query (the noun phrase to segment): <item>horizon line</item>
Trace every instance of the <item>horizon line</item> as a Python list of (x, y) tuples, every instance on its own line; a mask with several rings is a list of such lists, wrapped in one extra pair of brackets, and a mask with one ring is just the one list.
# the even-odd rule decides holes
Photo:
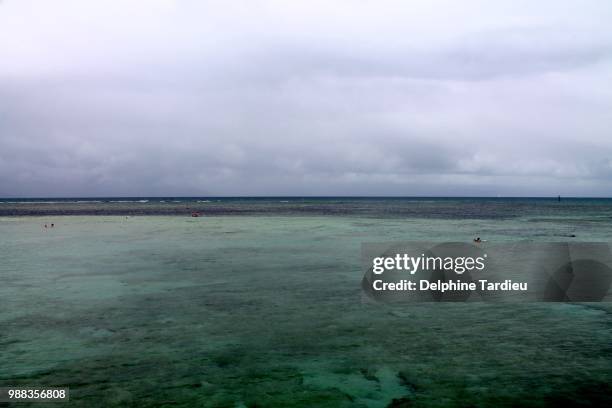
[(612, 196), (569, 196), (557, 195), (535, 196), (504, 196), (498, 195), (494, 196), (490, 195), (471, 195), (467, 196), (455, 195), (444, 196), (440, 195), (416, 195), (412, 196), (404, 195), (201, 195), (174, 195), (160, 196), (154, 195), (150, 196), (142, 195), (127, 196), (127, 195), (108, 196), (10, 196), (0, 197), (0, 200), (15, 199), (19, 200), (24, 199), (40, 200), (47, 199), (84, 199), (127, 198), (150, 199), (177, 198), (209, 198), (218, 199), (251, 198), (261, 199), (270, 198), (291, 198), (295, 199), (300, 198), (392, 198), (399, 199), (404, 198), (409, 199), (430, 198), (458, 198), (473, 199), (477, 198), (510, 199), (526, 199), (530, 198), (543, 199), (610, 199)]

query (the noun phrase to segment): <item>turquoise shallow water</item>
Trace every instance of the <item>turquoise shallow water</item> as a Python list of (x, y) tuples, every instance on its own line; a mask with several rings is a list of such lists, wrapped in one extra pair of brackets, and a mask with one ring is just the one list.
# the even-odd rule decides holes
[[(609, 241), (612, 231), (607, 209), (496, 219), (424, 218), (333, 216), (251, 216), (187, 217), (57, 216), (0, 218), (0, 385), (70, 386), (72, 406), (204, 406), (208, 407), (303, 406), (355, 407), (418, 406), (559, 406), (562, 402), (585, 406), (610, 404), (612, 392), (612, 308), (607, 304), (413, 304), (401, 306), (378, 305), (364, 302), (360, 290), (360, 248), (361, 242), (403, 240), (470, 240), (475, 234), (496, 242), (525, 240), (542, 241), (566, 240)], [(42, 227), (53, 222), (54, 229)]]

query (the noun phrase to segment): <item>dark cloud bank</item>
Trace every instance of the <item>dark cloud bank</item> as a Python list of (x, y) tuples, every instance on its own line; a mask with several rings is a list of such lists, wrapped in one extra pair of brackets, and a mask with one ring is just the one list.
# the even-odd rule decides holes
[(6, 1), (0, 3), (0, 196), (309, 195), (544, 195), (609, 196), (612, 189), (612, 30), (612, 7), (608, 1), (564, 2), (404, 2), (303, 2), (195, 2), (186, 1), (118, 2)]

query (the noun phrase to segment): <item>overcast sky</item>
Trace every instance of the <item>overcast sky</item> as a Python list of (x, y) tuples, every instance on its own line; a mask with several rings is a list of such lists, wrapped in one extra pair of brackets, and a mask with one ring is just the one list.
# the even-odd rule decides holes
[(537, 195), (612, 196), (612, 1), (541, 1), (347, 1), (343, 0), (273, 1), (102, 0), (98, 1), (0, 0), (0, 196), (332, 195)]

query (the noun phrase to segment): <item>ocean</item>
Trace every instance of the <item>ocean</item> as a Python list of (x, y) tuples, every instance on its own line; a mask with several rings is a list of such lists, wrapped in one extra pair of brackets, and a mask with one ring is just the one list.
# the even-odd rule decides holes
[(372, 407), (509, 406), (612, 405), (612, 306), (608, 303), (573, 304), (569, 303), (419, 303), (396, 305), (369, 303), (361, 293), (361, 243), (411, 240), (471, 242), (476, 235), (492, 242), (610, 241), (612, 234), (612, 200), (565, 198), (402, 198), (135, 198), (77, 199), (0, 199), (0, 386), (70, 387), (70, 406), (297, 407)]

